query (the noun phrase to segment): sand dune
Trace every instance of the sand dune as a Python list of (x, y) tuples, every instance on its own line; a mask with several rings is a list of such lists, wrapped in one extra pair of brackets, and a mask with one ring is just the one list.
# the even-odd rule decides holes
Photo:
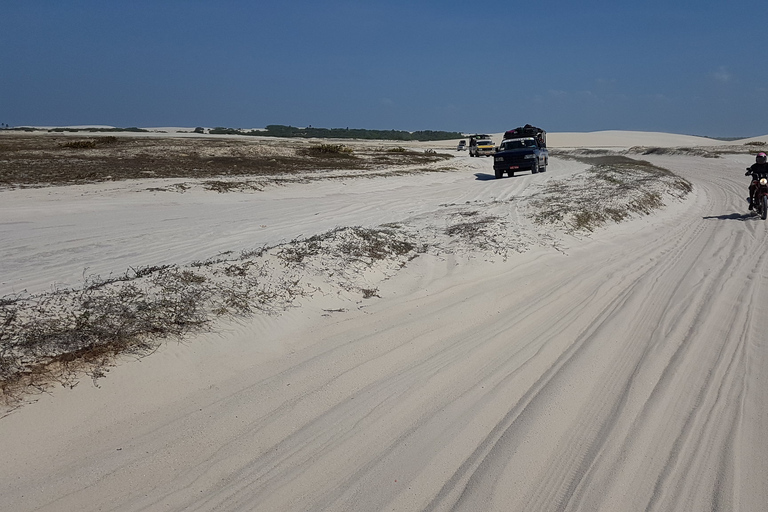
[[(158, 510), (509, 511), (762, 510), (768, 502), (768, 397), (766, 329), (766, 222), (746, 215), (744, 167), (753, 159), (744, 153), (715, 159), (681, 155), (647, 155), (643, 157), (688, 179), (694, 192), (651, 216), (640, 216), (585, 236), (543, 231), (524, 217), (523, 199), (584, 169), (577, 161), (553, 158), (547, 173), (500, 180), (485, 179), (491, 160), (461, 157), (459, 172), (290, 185), (254, 194), (193, 193), (169, 196), (122, 184), (2, 192), (4, 289), (43, 289), (55, 281), (73, 284), (88, 265), (103, 273), (151, 263), (188, 262), (222, 252), (275, 243), (347, 225), (374, 226), (389, 222), (444, 221), (448, 207), (508, 207), (519, 249), (502, 255), (472, 251), (421, 255), (392, 277), (377, 283), (379, 298), (363, 299), (341, 294), (315, 296), (283, 314), (222, 323), (212, 332), (167, 345), (141, 361), (124, 360), (94, 386), (86, 381), (72, 389), (55, 389), (0, 420), (0, 510)], [(658, 134), (602, 132), (595, 134), (549, 134), (551, 146), (627, 147), (658, 144)], [(691, 137), (663, 136), (673, 146), (693, 145)], [(719, 145), (705, 138), (698, 145)]]
[(713, 146), (733, 144), (733, 142), (720, 141), (703, 137), (680, 135), (672, 135), (663, 133), (653, 132), (602, 131), (587, 133), (564, 133), (553, 133), (548, 139), (549, 144), (555, 147), (625, 147), (628, 143), (635, 146), (672, 147), (689, 146)]

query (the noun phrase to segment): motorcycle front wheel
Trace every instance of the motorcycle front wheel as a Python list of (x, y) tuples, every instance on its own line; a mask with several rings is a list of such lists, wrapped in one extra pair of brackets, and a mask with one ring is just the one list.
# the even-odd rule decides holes
[(768, 197), (767, 195), (763, 195), (760, 199), (761, 203), (761, 210), (760, 214), (761, 216), (761, 220), (765, 220), (768, 215)]

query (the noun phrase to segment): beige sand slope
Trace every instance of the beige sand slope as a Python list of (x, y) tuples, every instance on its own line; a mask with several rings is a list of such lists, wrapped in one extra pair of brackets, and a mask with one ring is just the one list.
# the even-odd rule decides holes
[(552, 133), (547, 142), (554, 147), (625, 147), (629, 144), (635, 146), (670, 147), (693, 146), (714, 146), (731, 144), (730, 142), (714, 140), (696, 136), (678, 135), (670, 136), (669, 134), (654, 132), (601, 131), (588, 133), (570, 132)]
[[(538, 232), (520, 216), (519, 233), (525, 249), (504, 258), (460, 255), (420, 257), (379, 287), (379, 299), (349, 302), (344, 311), (330, 310), (335, 297), (320, 297), (277, 317), (256, 317), (164, 348), (141, 361), (124, 361), (95, 387), (86, 381), (71, 390), (58, 389), (0, 420), (0, 510), (354, 511), (636, 511), (764, 510), (768, 499), (768, 318), (764, 314), (768, 296), (768, 223), (745, 216), (745, 168), (752, 160), (745, 155), (712, 159), (683, 156), (648, 156), (695, 184), (688, 199), (657, 214), (616, 225), (584, 238)], [(483, 204), (524, 196), (584, 168), (573, 161), (553, 159), (547, 174), (486, 181), (490, 160), (463, 157), (464, 172), (290, 186), (257, 194), (158, 196), (122, 185), (113, 189), (1, 192), (5, 286), (39, 288), (55, 280), (71, 281), (88, 264), (119, 272), (131, 265), (183, 261), (346, 225), (375, 225), (422, 216), (439, 216), (443, 204)], [(121, 221), (132, 207), (143, 223), (141, 231)], [(617, 146), (638, 146), (630, 133)], [(542, 236), (559, 237), (557, 243), (541, 243)]]

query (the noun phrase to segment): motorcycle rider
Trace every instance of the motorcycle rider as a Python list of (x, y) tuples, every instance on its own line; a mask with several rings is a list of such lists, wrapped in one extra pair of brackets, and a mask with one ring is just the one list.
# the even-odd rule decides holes
[(749, 188), (749, 210), (753, 210), (754, 206), (754, 196), (757, 186), (758, 181), (760, 176), (764, 176), (768, 177), (768, 159), (765, 152), (760, 152), (756, 157), (756, 163), (748, 168), (744, 176), (752, 175), (752, 179)]

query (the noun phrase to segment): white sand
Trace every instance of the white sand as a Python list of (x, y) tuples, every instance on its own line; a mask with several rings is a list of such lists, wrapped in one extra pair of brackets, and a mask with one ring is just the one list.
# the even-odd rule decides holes
[[(764, 510), (768, 499), (768, 350), (766, 222), (744, 217), (748, 155), (711, 159), (682, 156), (647, 156), (654, 163), (672, 169), (695, 184), (689, 198), (654, 215), (612, 226), (582, 239), (533, 231), (521, 218), (521, 239), (559, 236), (558, 246), (533, 243), (506, 258), (422, 255), (379, 287), (380, 298), (353, 302), (343, 312), (325, 313), (330, 297), (318, 297), (282, 315), (218, 325), (218, 331), (168, 345), (140, 361), (124, 361), (95, 386), (86, 380), (72, 390), (58, 388), (0, 420), (0, 509), (11, 511), (113, 510), (372, 511), (507, 511)], [(55, 282), (75, 286), (84, 271), (106, 274), (144, 265), (187, 262), (350, 225), (373, 226), (420, 216), (440, 217), (441, 205), (525, 197), (544, 182), (554, 182), (584, 168), (580, 163), (553, 159), (547, 174), (499, 180), (476, 179), (490, 173), (490, 160), (463, 156), (465, 172), (293, 185), (253, 194), (157, 193), (138, 183), (0, 192), (0, 251), (2, 291), (41, 291)], [(596, 134), (550, 134), (550, 145), (604, 147), (652, 146), (656, 136), (602, 131)], [(670, 145), (691, 146), (689, 137), (666, 137)]]

